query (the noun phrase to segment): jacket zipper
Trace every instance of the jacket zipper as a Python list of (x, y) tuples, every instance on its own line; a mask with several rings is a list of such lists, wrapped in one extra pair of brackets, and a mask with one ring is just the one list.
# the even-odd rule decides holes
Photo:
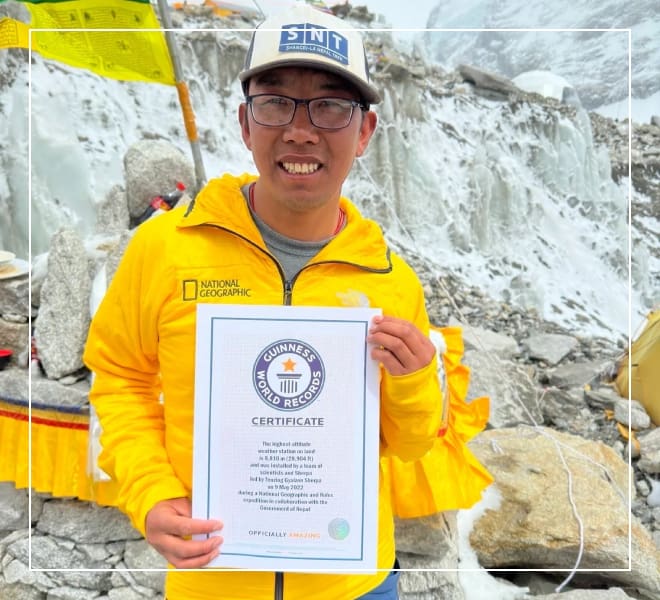
[[(291, 280), (287, 280), (284, 272), (280, 264), (272, 254), (248, 238), (230, 229), (211, 223), (204, 223), (200, 225), (205, 225), (216, 228), (236, 236), (245, 241), (267, 255), (275, 264), (280, 274), (281, 279), (283, 283), (283, 300), (282, 304), (289, 306), (292, 302), (292, 290), (295, 280), (302, 271), (310, 267), (325, 264), (346, 264), (362, 270), (378, 274), (385, 274), (392, 270), (391, 262), (388, 268), (381, 269), (373, 268), (346, 261), (323, 261), (306, 265), (296, 273)], [(387, 254), (389, 260), (390, 251), (388, 247)]]
[(284, 294), (283, 305), (291, 305), (292, 299), (292, 294), (293, 280), (284, 280)]
[(283, 592), (284, 577), (284, 573), (280, 572), (275, 572), (274, 598), (274, 600), (283, 600), (284, 597)]
[[(325, 264), (349, 264), (357, 268), (375, 273), (386, 273), (391, 271), (391, 266), (386, 269), (375, 269), (344, 261), (325, 261), (306, 265), (290, 280), (286, 279), (285, 274), (279, 262), (271, 253), (257, 245), (251, 240), (231, 230), (215, 224), (207, 223), (205, 224), (228, 232), (244, 240), (271, 258), (277, 267), (283, 284), (283, 305), (291, 306), (292, 300), (292, 290), (294, 282), (302, 270), (314, 266)], [(274, 585), (274, 600), (284, 600), (284, 572), (275, 572)], [(388, 259), (389, 257), (389, 248), (388, 250)]]

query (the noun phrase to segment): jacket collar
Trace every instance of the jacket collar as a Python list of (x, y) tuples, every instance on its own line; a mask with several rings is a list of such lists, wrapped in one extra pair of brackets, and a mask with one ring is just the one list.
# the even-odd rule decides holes
[[(211, 225), (225, 229), (251, 241), (263, 248), (266, 247), (252, 218), (241, 190), (243, 186), (257, 180), (256, 176), (248, 174), (237, 176), (226, 174), (219, 178), (210, 180), (197, 196), (177, 225), (182, 228), (204, 225)], [(346, 262), (379, 271), (391, 271), (391, 264), (389, 251), (380, 228), (374, 221), (363, 218), (358, 209), (346, 198), (342, 197), (339, 202), (347, 217), (346, 226), (317, 256), (313, 262)]]

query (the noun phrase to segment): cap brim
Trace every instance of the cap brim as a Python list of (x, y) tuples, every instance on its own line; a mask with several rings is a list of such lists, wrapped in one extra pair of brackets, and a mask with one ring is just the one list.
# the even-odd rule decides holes
[(375, 104), (381, 102), (381, 98), (379, 93), (375, 86), (366, 84), (363, 80), (358, 77), (354, 76), (347, 70), (342, 68), (334, 68), (332, 65), (312, 59), (296, 58), (284, 58), (284, 59), (273, 61), (266, 64), (242, 71), (239, 75), (239, 81), (244, 82), (256, 75), (276, 68), (285, 67), (303, 67), (326, 71), (335, 74), (349, 82), (359, 91), (361, 98), (370, 104)]

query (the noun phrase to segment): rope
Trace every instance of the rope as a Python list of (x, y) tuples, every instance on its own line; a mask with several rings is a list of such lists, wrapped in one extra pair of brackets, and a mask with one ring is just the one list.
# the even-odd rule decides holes
[[(564, 444), (546, 431), (541, 428), (525, 404), (514, 395), (515, 399), (523, 409), (532, 424), (532, 428), (539, 434), (551, 440), (556, 449), (567, 477), (567, 493), (572, 512), (578, 525), (579, 545), (577, 557), (573, 567), (566, 578), (554, 589), (557, 594), (574, 578), (583, 557), (585, 543), (584, 524), (576, 504), (573, 491), (573, 475), (561, 447), (565, 447), (587, 461), (603, 470), (621, 498), (625, 503), (625, 496), (613, 477), (607, 468), (584, 454)], [(497, 360), (484, 346), (482, 341), (472, 326), (467, 323), (465, 317), (441, 279), (437, 278), (438, 284), (463, 322), (470, 328), (480, 348), (493, 367), (498, 368)], [(402, 222), (397, 213), (393, 211), (397, 223), (400, 228), (409, 239), (418, 254), (424, 256), (417, 247), (417, 242)], [(383, 191), (373, 178), (362, 161), (356, 161), (378, 193), (384, 196)], [(540, 402), (547, 391), (547, 387), (539, 397), (537, 389), (536, 404), (540, 407)], [(495, 442), (491, 442), (493, 450), (499, 453), (504, 452)], [(532, 387), (537, 387), (526, 372), (525, 376)]]

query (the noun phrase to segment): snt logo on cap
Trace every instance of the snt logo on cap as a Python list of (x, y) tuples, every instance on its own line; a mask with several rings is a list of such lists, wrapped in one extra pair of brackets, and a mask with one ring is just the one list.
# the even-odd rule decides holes
[(280, 38), (279, 52), (301, 52), (318, 54), (334, 60), (348, 66), (348, 39), (339, 33), (320, 26), (308, 23), (283, 25)]

